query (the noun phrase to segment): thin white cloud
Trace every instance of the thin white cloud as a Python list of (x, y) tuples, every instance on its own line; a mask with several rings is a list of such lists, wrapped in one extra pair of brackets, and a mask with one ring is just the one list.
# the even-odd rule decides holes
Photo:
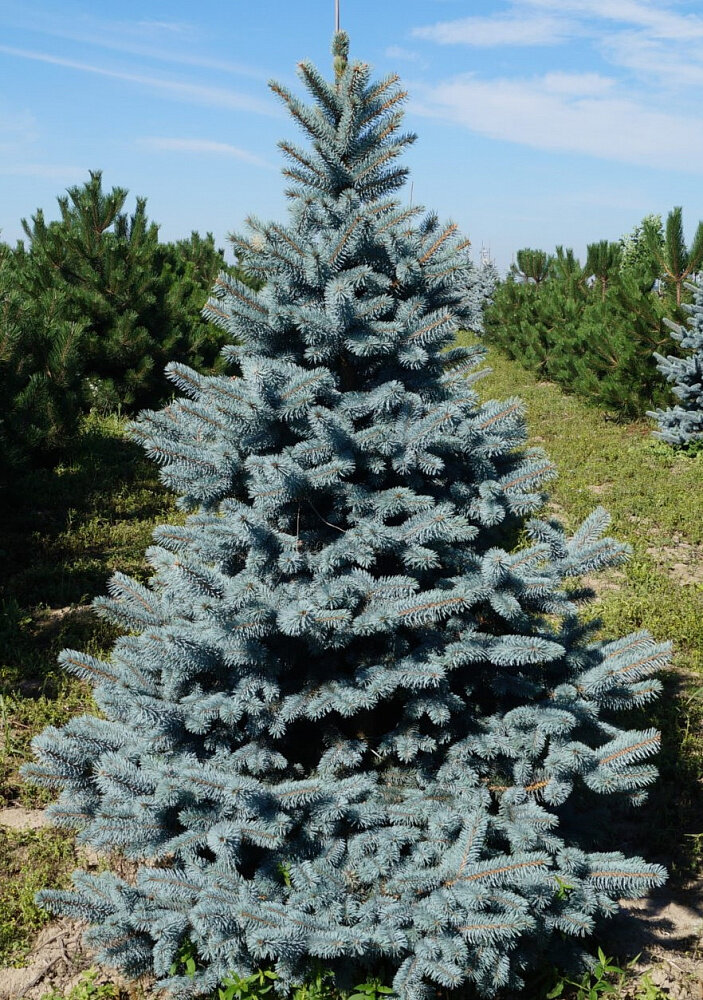
[(216, 107), (225, 107), (273, 117), (279, 117), (279, 113), (272, 103), (227, 89), (164, 79), (147, 75), (116, 70), (64, 58), (41, 52), (0, 45), (0, 52), (23, 59), (34, 60), (83, 72), (120, 80), (154, 90), (176, 100)]
[(699, 43), (687, 49), (681, 45), (673, 47), (669, 44), (636, 32), (620, 32), (606, 39), (602, 45), (603, 52), (614, 64), (632, 71), (649, 87), (656, 84), (676, 93), (677, 100), (697, 103), (698, 95), (694, 89), (703, 86), (703, 52)]
[(616, 57), (618, 36), (625, 31), (636, 31), (638, 38), (682, 44), (685, 52), (678, 55), (686, 61), (689, 53), (695, 63), (703, 34), (703, 16), (696, 14), (682, 14), (669, 4), (660, 2), (652, 3), (647, 0), (512, 0), (507, 12), (488, 17), (467, 17), (413, 29), (413, 36), (444, 44), (460, 44), (478, 47), (557, 45), (573, 38), (592, 38), (596, 45), (606, 48)]
[(648, 30), (651, 35), (662, 39), (687, 41), (703, 38), (703, 18), (696, 14), (681, 14), (668, 4), (659, 2), (655, 5), (641, 0), (517, 0), (520, 5), (543, 10), (555, 11), (557, 15), (570, 14), (581, 14), (592, 20), (598, 18), (608, 21), (622, 23)]
[(210, 154), (231, 157), (256, 166), (271, 169), (276, 169), (268, 161), (248, 151), (230, 144), (211, 140), (170, 137), (145, 137), (136, 141), (139, 146), (156, 151), (180, 152), (200, 154)]
[(552, 72), (545, 74), (542, 78), (542, 85), (546, 91), (557, 94), (579, 96), (592, 96), (604, 94), (612, 89), (615, 83), (614, 79), (594, 72), (580, 73)]
[(8, 1), (3, 6), (3, 20), (14, 27), (51, 37), (140, 57), (152, 61), (167, 62), (183, 66), (192, 66), (265, 81), (272, 75), (261, 68), (230, 60), (214, 58), (194, 51), (194, 41), (201, 33), (196, 24), (180, 21), (148, 20), (131, 21), (100, 18), (89, 12), (83, 12), (80, 17), (68, 16), (58, 12), (28, 6), (26, 0), (19, 6)]
[(682, 13), (669, 3), (644, 0), (513, 0), (525, 17), (531, 11), (532, 15), (562, 17), (580, 25), (581, 34), (591, 36), (597, 49), (613, 65), (637, 74), (639, 86), (650, 90), (657, 85), (664, 85), (668, 90), (699, 85), (703, 78), (703, 15), (696, 13)]
[(147, 19), (136, 22), (136, 28), (140, 31), (153, 29), (179, 35), (186, 35), (193, 30), (192, 25), (186, 22), (180, 22), (157, 20), (153, 19), (151, 20)]
[(42, 34), (75, 42), (152, 60), (185, 66), (201, 68), (264, 81), (268, 80), (271, 74), (244, 64), (227, 60), (222, 60), (176, 50), (168, 50), (151, 45), (139, 44), (105, 34), (60, 29), (38, 28)]
[(21, 112), (7, 111), (0, 109), (0, 148), (6, 148), (11, 146), (31, 144), (39, 138), (35, 116), (28, 112)]
[(416, 28), (412, 32), (412, 36), (443, 44), (462, 44), (477, 47), (552, 45), (559, 44), (567, 38), (571, 29), (569, 24), (564, 18), (549, 16), (536, 17), (532, 15), (523, 16), (519, 15), (501, 15), (494, 17), (468, 17)]
[(56, 164), (26, 163), (12, 163), (2, 162), (0, 166), (0, 175), (7, 176), (27, 176), (44, 178), (69, 183), (88, 176), (88, 168), (76, 166)]
[[(688, 14), (673, 0), (508, 0), (505, 12), (492, 16), (463, 18), (416, 29), (413, 34), (441, 44), (455, 43), (479, 47), (558, 45), (579, 39), (585, 54), (585, 41), (614, 68), (612, 76), (594, 72), (575, 73), (551, 72), (539, 80), (497, 79), (481, 83), (449, 81), (431, 88), (434, 111), (484, 133), (545, 149), (566, 149), (624, 161), (703, 172), (692, 164), (691, 157), (700, 155), (703, 127), (699, 96), (703, 81), (703, 10)], [(498, 117), (493, 125), (479, 108), (467, 106), (476, 97)]]
[(560, 74), (560, 89), (554, 90), (554, 78), (480, 80), (471, 76), (463, 76), (420, 91), (412, 109), (416, 113), (449, 121), (490, 137), (545, 150), (576, 153), (663, 169), (703, 173), (703, 119), (691, 115), (662, 112), (634, 99), (606, 93), (594, 95), (591, 74), (575, 74), (570, 91), (564, 87), (566, 74)]
[(678, 101), (694, 104), (695, 96), (691, 88), (700, 87), (703, 81), (703, 16), (696, 14), (683, 14), (667, 4), (654, 4), (637, 0), (519, 0), (522, 6), (528, 6), (535, 10), (561, 11), (568, 16), (583, 15), (596, 33), (596, 44), (605, 58), (616, 67), (634, 73), (639, 86), (654, 94), (657, 87), (666, 89), (668, 100), (672, 96), (671, 91), (678, 91)]
[(384, 55), (389, 59), (410, 62), (425, 66), (426, 64), (420, 55), (416, 52), (407, 49), (397, 45), (393, 45), (386, 48)]

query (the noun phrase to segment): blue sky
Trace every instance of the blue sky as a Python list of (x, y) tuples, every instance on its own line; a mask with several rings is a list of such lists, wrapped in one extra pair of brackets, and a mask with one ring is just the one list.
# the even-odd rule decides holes
[[(398, 71), (409, 92), (406, 125), (420, 137), (404, 158), (411, 171), (413, 200), (457, 222), (478, 253), (484, 244), (503, 270), (520, 247), (572, 246), (582, 259), (588, 242), (621, 236), (649, 212), (665, 213), (681, 204), (689, 240), (703, 211), (703, 2), (672, 0), (341, 0), (341, 23), (351, 36), (351, 56), (371, 63), (378, 75)], [(20, 218), (42, 207), (49, 218), (57, 216), (56, 195), (88, 178), (88, 169), (103, 169), (105, 184), (129, 188), (129, 206), (142, 194), (164, 240), (211, 230), (222, 247), (250, 213), (265, 219), (285, 219), (279, 138), (300, 139), (297, 129), (265, 85), (271, 76), (299, 91), (295, 63), (308, 57), (331, 74), (330, 46), (335, 0), (137, 0), (20, 0), (2, 0), (0, 16), (0, 238), (12, 243), (21, 235)]]

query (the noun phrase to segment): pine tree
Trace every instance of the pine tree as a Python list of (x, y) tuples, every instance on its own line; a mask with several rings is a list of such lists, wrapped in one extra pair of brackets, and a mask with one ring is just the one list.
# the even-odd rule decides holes
[[(185, 360), (198, 370), (219, 371), (225, 368), (220, 351), (228, 338), (201, 313), (214, 282), (223, 269), (253, 287), (260, 287), (259, 283), (253, 281), (237, 268), (225, 266), (223, 250), (216, 248), (213, 235), (208, 232), (204, 238), (194, 231), (189, 238), (170, 243), (160, 244), (155, 264), (159, 277), (159, 292), (163, 316), (160, 326), (169, 330), (168, 335), (160, 339), (158, 360), (160, 373), (167, 360)], [(160, 377), (162, 397), (168, 384)]]
[(703, 285), (691, 286), (694, 293), (693, 305), (684, 304), (683, 308), (690, 314), (688, 326), (670, 323), (671, 335), (680, 345), (683, 350), (691, 353), (683, 357), (655, 355), (659, 370), (671, 385), (673, 393), (681, 401), (674, 406), (647, 413), (659, 423), (659, 430), (654, 432), (654, 436), (675, 447), (691, 446), (703, 441)]
[[(395, 199), (408, 171), (394, 161), (415, 136), (400, 131), (404, 96), (395, 75), (373, 82), (368, 65), (349, 61), (337, 36), (336, 84), (306, 61), (299, 68), (310, 106), (278, 84), (270, 85), (312, 142), (307, 149), (283, 141), (291, 212), (286, 224), (249, 219), (250, 234), (235, 238), (244, 268), (267, 282), (259, 293), (223, 274), (206, 309), (240, 344), (227, 349), (234, 374), (204, 376), (180, 363), (169, 366), (170, 377), (185, 395), (161, 411), (143, 413), (134, 429), (189, 513), (184, 525), (157, 528), (148, 557), (154, 572), (148, 586), (116, 573), (97, 609), (125, 629), (108, 662), (71, 649), (61, 654), (65, 668), (93, 683), (103, 717), (83, 716), (39, 736), (25, 776), (62, 792), (49, 814), (98, 850), (120, 849), (137, 864), (134, 879), (78, 872), (74, 890), (41, 893), (51, 910), (87, 920), (101, 960), (135, 975), (153, 970), (162, 986), (181, 994), (207, 991), (228, 973), (273, 967), (284, 989), (321, 962), (348, 984), (363, 970), (392, 970), (400, 998), (422, 997), (428, 983), (450, 989), (468, 980), (485, 996), (515, 985), (546, 949), (584, 936), (625, 897), (641, 895), (665, 877), (660, 867), (612, 850), (596, 851), (591, 797), (610, 796), (641, 802), (656, 772), (646, 761), (660, 740), (656, 730), (626, 731), (615, 723), (615, 710), (648, 703), (661, 688), (654, 675), (668, 656), (644, 631), (612, 642), (595, 639), (563, 582), (624, 558), (624, 547), (602, 536), (608, 517), (599, 509), (572, 535), (539, 515), (553, 465), (543, 453), (528, 448), (520, 400), (480, 402), (474, 388), (481, 351), (451, 346), (458, 326), (478, 327), (481, 285), (458, 229)], [(193, 978), (168, 972), (185, 941), (197, 954)]]
[(567, 375), (563, 380), (571, 389), (583, 397), (597, 402), (618, 415), (641, 416), (653, 401), (660, 402), (665, 398), (665, 386), (653, 360), (652, 353), (666, 338), (664, 323), (666, 306), (655, 292), (644, 292), (633, 274), (611, 272), (604, 299), (600, 280), (595, 283), (579, 318), (576, 334), (556, 355), (562, 360)]
[(53, 289), (41, 290), (31, 298), (22, 294), (15, 254), (3, 244), (0, 248), (0, 390), (3, 400), (3, 410), (0, 419), (0, 490), (4, 489), (15, 471), (29, 462), (36, 465), (53, 460), (76, 428), (81, 409), (84, 363), (80, 348), (84, 324), (65, 319), (66, 306), (65, 297)]
[(128, 191), (122, 187), (103, 190), (101, 171), (91, 171), (88, 183), (70, 188), (58, 201), (61, 219), (47, 222), (41, 210), (22, 223), (28, 240), (26, 248), (21, 242), (14, 253), (17, 280), (16, 289), (30, 309), (33, 301), (49, 294), (58, 305), (54, 312), (56, 323), (79, 324), (82, 328), (79, 351), (84, 374), (83, 391), (86, 407), (135, 413), (140, 407), (158, 405), (170, 396), (170, 388), (162, 373), (167, 360), (185, 361), (212, 368), (225, 341), (219, 330), (201, 318), (200, 312), (216, 274), (224, 267), (222, 252), (216, 249), (210, 233), (204, 240), (197, 234), (173, 244), (159, 244), (158, 225), (148, 220), (145, 198), (137, 198), (134, 213), (124, 212)]
[(572, 248), (564, 249), (563, 245), (557, 245), (555, 249), (555, 254), (551, 260), (551, 266), (554, 276), (567, 283), (572, 287), (582, 287), (584, 280), (584, 273), (579, 261), (575, 256)]
[(512, 266), (512, 270), (515, 276), (525, 283), (539, 285), (547, 279), (549, 272), (551, 260), (549, 256), (545, 251), (528, 248), (524, 248), (516, 252), (517, 264)]
[(621, 248), (619, 243), (603, 240), (587, 246), (587, 258), (585, 268), (587, 273), (595, 279), (601, 294), (601, 301), (605, 301), (607, 290), (611, 282), (620, 273)]
[(682, 209), (680, 206), (672, 209), (667, 218), (663, 242), (659, 232), (654, 225), (643, 230), (650, 252), (657, 262), (665, 282), (674, 288), (677, 308), (681, 306), (684, 285), (699, 269), (703, 264), (703, 221), (699, 221), (690, 250), (686, 245), (683, 230)]
[(84, 323), (81, 347), (84, 371), (91, 376), (86, 386), (92, 402), (109, 409), (150, 401), (147, 388), (154, 376), (155, 329), (158, 274), (152, 262), (158, 249), (158, 227), (146, 217), (146, 199), (140, 198), (131, 219), (123, 210), (128, 193), (123, 187), (103, 192), (101, 171), (91, 171), (87, 184), (71, 187), (58, 201), (61, 219), (47, 223), (41, 208), (28, 220), (21, 220), (29, 245), (19, 244), (16, 253), (21, 292), (28, 301), (43, 292), (52, 292), (61, 298), (64, 320)]
[(618, 244), (603, 242), (590, 245), (587, 265), (582, 269), (572, 250), (558, 246), (550, 260), (546, 278), (539, 282), (518, 280), (515, 271), (497, 287), (491, 307), (485, 312), (486, 341), (494, 344), (523, 367), (617, 413), (635, 416), (643, 415), (647, 407), (660, 404), (666, 397), (666, 387), (652, 356), (668, 338), (663, 322), (673, 306), (652, 290), (653, 281), (644, 267), (621, 269), (618, 265)]

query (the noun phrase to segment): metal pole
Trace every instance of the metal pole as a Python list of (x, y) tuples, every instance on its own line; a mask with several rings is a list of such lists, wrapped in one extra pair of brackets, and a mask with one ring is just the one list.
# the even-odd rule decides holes
[(339, 4), (339, 0), (335, 0), (335, 32), (340, 32), (340, 19)]

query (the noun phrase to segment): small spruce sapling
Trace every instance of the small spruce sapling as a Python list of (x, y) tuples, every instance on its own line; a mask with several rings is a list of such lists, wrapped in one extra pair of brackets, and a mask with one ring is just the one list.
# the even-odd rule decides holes
[[(232, 375), (204, 376), (180, 363), (168, 372), (184, 396), (159, 412), (144, 412), (134, 430), (189, 514), (185, 524), (158, 527), (147, 555), (153, 571), (147, 586), (117, 572), (96, 608), (125, 629), (108, 661), (66, 649), (64, 667), (91, 682), (102, 716), (84, 716), (40, 735), (25, 776), (62, 792), (49, 814), (98, 850), (120, 849), (137, 864), (134, 878), (76, 872), (74, 890), (41, 893), (47, 908), (87, 920), (101, 960), (134, 975), (155, 973), (159, 985), (181, 995), (209, 992), (229, 976), (241, 981), (266, 967), (281, 991), (308, 980), (322, 962), (348, 990), (390, 968), (395, 992), (404, 1000), (470, 982), (486, 997), (520, 983), (554, 941), (577, 942), (624, 897), (638, 897), (665, 878), (662, 868), (618, 851), (594, 851), (593, 794), (642, 802), (656, 771), (646, 760), (658, 747), (658, 732), (620, 729), (615, 712), (651, 701), (668, 651), (643, 631), (615, 641), (597, 639), (583, 622), (564, 581), (623, 560), (624, 547), (602, 536), (608, 517), (599, 509), (569, 538), (557, 522), (539, 517), (554, 464), (541, 451), (527, 448), (520, 400), (480, 402), (474, 385), (483, 351), (452, 346), (458, 327), (479, 328), (483, 286), (458, 229), (394, 198), (408, 171), (394, 161), (415, 136), (400, 132), (404, 94), (395, 75), (374, 82), (367, 64), (346, 61), (346, 38), (336, 37), (335, 84), (306, 61), (298, 68), (312, 105), (275, 83), (271, 87), (311, 141), (307, 149), (283, 141), (290, 208), (287, 224), (249, 220), (250, 235), (235, 238), (242, 266), (266, 283), (258, 292), (223, 274), (206, 310), (231, 336)], [(169, 975), (187, 941), (197, 957), (192, 975)]]
[(677, 341), (683, 350), (689, 352), (684, 357), (654, 355), (660, 372), (672, 386), (672, 391), (679, 401), (675, 406), (648, 412), (649, 416), (657, 421), (660, 430), (654, 432), (654, 436), (675, 447), (690, 447), (703, 443), (703, 284), (689, 286), (695, 294), (693, 304), (684, 304), (683, 308), (690, 314), (687, 326), (669, 323), (672, 338)]

